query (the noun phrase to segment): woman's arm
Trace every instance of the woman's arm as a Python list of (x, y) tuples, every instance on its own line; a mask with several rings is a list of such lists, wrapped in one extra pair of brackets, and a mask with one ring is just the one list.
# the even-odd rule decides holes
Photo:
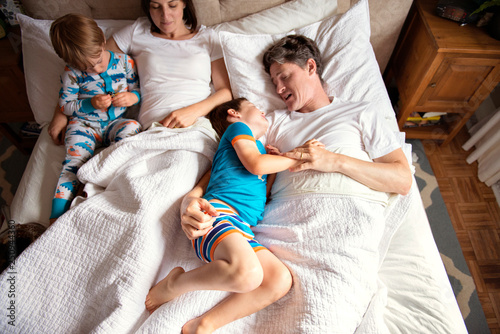
[(166, 127), (172, 128), (177, 127), (177, 128), (186, 127), (192, 125), (197, 119), (199, 117), (207, 115), (213, 108), (222, 103), (231, 100), (232, 96), (229, 80), (223, 57), (211, 63), (212, 81), (215, 91), (215, 93), (211, 95), (204, 100), (189, 106), (174, 111), (160, 122)]
[(411, 187), (412, 181), (411, 171), (405, 155), (400, 148), (371, 162), (361, 160), (344, 155), (331, 152), (323, 148), (311, 145), (307, 143), (304, 145), (284, 154), (284, 156), (301, 160), (301, 164), (291, 169), (291, 171), (298, 171), (310, 169), (325, 172), (339, 172), (375, 190), (406, 195), (409, 191)]

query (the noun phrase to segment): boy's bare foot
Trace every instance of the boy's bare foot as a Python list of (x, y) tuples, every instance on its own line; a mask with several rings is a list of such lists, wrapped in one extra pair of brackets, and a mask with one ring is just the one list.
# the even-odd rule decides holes
[(163, 304), (173, 299), (178, 296), (172, 288), (172, 283), (176, 280), (178, 276), (185, 272), (183, 268), (177, 267), (172, 269), (168, 275), (162, 280), (155, 285), (149, 292), (146, 298), (145, 305), (150, 314)]
[(202, 317), (198, 317), (191, 320), (186, 323), (182, 328), (182, 334), (209, 334), (213, 332), (213, 330), (204, 325), (202, 321)]

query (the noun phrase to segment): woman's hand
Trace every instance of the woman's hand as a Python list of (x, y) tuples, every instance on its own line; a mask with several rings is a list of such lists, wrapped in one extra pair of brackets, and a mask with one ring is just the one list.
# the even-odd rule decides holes
[(67, 116), (60, 111), (59, 107), (56, 107), (54, 112), (53, 117), (48, 127), (48, 132), (53, 141), (57, 145), (63, 145), (64, 143), (66, 128), (68, 121)]
[(112, 101), (112, 97), (108, 94), (100, 94), (95, 96), (94, 95), (91, 99), (91, 102), (92, 106), (96, 109), (106, 109), (111, 105)]
[(188, 106), (171, 112), (168, 116), (164, 118), (161, 122), (165, 127), (172, 128), (184, 128), (190, 126), (195, 123), (199, 116), (197, 112), (197, 108), (192, 106)]
[(212, 205), (208, 201), (203, 198), (191, 196), (187, 195), (183, 200), (181, 206), (181, 227), (190, 241), (206, 234), (211, 227), (218, 213)]
[(112, 105), (115, 107), (128, 107), (133, 105), (137, 103), (139, 99), (138, 99), (137, 95), (131, 92), (120, 92), (122, 93), (118, 93), (112, 97)]

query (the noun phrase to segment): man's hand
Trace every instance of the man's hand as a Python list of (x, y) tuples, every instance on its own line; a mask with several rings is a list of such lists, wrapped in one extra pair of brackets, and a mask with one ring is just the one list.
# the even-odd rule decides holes
[(295, 172), (310, 169), (312, 169), (325, 172), (330, 171), (329, 159), (333, 158), (332, 157), (332, 153), (325, 149), (325, 145), (317, 140), (312, 138), (302, 145), (288, 152), (282, 154), (283, 156), (301, 161), (301, 164), (294, 167), (290, 168), (290, 171)]

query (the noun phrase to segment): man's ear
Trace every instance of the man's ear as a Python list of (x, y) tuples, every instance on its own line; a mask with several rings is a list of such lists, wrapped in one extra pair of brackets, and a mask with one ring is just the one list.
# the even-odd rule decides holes
[(316, 74), (317, 66), (317, 65), (314, 59), (310, 58), (309, 58), (306, 63), (307, 69), (310, 75), (311, 74)]

